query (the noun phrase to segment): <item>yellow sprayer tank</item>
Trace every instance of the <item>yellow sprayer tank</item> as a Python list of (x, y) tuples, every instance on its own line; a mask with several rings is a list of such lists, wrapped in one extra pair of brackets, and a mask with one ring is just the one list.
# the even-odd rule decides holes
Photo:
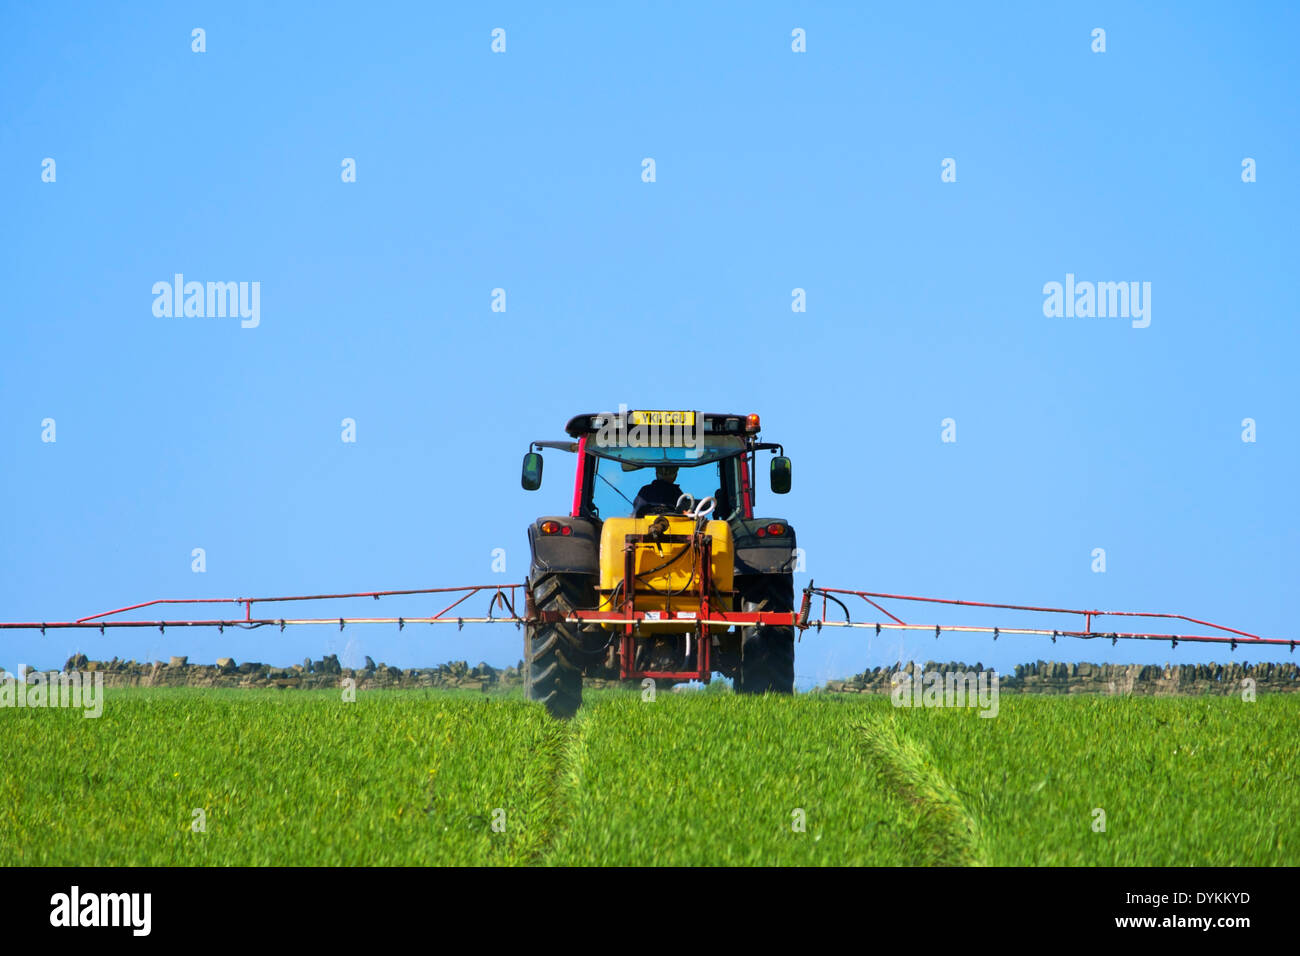
[[(646, 622), (638, 627), (640, 632), (679, 631), (683, 628), (666, 622), (693, 620), (700, 607), (700, 582), (690, 544), (646, 542), (634, 543), (636, 583), (635, 609), (664, 612), (665, 623)], [(616, 603), (611, 603), (615, 591), (624, 580), (626, 535), (647, 534), (657, 517), (639, 518), (610, 518), (603, 523), (600, 547), (600, 574), (601, 610), (622, 611), (624, 595), (619, 591)], [(734, 578), (734, 546), (729, 524), (722, 520), (709, 520), (703, 532), (711, 537), (712, 611), (729, 610)], [(665, 534), (689, 536), (695, 531), (696, 519), (681, 515), (664, 515), (669, 526)], [(606, 629), (621, 629), (622, 624), (605, 624)], [(728, 625), (713, 625), (714, 629), (725, 630)]]

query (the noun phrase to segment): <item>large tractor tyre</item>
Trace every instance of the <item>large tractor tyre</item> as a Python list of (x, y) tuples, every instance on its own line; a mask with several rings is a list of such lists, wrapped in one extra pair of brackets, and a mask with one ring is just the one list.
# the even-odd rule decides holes
[[(553, 717), (564, 719), (573, 717), (581, 705), (583, 648), (580, 625), (559, 621), (527, 625), (525, 636), (525, 693), (527, 700), (542, 702)], [(594, 593), (589, 578), (583, 575), (543, 574), (532, 585), (534, 609), (539, 612), (552, 611), (567, 614), (579, 608), (589, 608), (594, 605)]]
[[(768, 692), (790, 694), (794, 689), (794, 626), (753, 626), (742, 628), (740, 663), (736, 688), (740, 693), (757, 694)], [(741, 585), (743, 612), (794, 612), (793, 578), (790, 574), (760, 576)]]

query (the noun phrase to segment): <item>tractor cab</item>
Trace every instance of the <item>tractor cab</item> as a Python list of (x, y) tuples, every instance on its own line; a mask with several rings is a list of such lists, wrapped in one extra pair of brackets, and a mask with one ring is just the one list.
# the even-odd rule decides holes
[[(694, 412), (622, 412), (616, 415), (582, 415), (571, 418), (565, 429), (576, 441), (534, 441), (524, 462), (522, 485), (527, 490), (538, 490), (543, 470), (540, 450), (550, 448), (577, 453), (573, 516), (601, 521), (607, 517), (633, 514), (636, 493), (655, 477), (655, 469), (666, 466), (676, 468), (678, 485), (696, 501), (713, 497), (716, 516), (724, 520), (753, 517), (755, 452), (762, 450), (781, 451), (781, 445), (758, 442), (759, 416), (701, 414)], [(790, 462), (782, 456), (771, 461), (771, 488), (776, 495), (789, 492)]]

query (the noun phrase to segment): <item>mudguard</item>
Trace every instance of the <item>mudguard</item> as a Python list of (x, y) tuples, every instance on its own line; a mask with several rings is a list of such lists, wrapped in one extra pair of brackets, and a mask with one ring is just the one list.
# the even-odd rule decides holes
[[(735, 573), (737, 577), (755, 574), (790, 573), (794, 570), (796, 541), (794, 528), (779, 518), (739, 518), (731, 521), (735, 551)], [(787, 530), (781, 536), (757, 535), (758, 530), (772, 523), (782, 523)]]
[[(529, 526), (528, 533), (531, 555), (530, 580), (543, 573), (575, 573), (599, 575), (599, 523), (585, 518), (567, 516), (542, 516)], [(540, 525), (546, 521), (554, 521), (572, 528), (572, 533), (568, 535), (546, 535), (541, 532)]]

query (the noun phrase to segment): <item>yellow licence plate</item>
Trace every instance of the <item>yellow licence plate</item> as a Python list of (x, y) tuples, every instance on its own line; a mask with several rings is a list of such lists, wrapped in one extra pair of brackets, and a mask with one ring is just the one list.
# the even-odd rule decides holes
[(694, 427), (695, 423), (695, 411), (633, 411), (629, 413), (631, 425), (646, 425)]

